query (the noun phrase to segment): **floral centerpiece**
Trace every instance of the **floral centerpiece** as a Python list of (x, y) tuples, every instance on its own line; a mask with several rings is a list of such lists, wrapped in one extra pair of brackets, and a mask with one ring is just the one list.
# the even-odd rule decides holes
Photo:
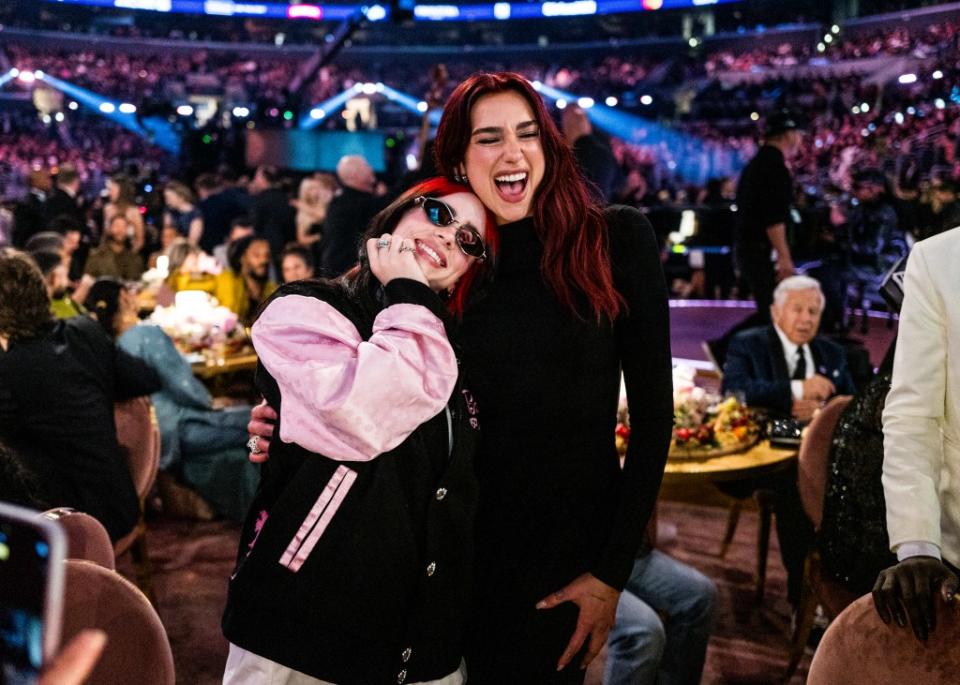
[[(707, 391), (693, 382), (695, 370), (677, 366), (674, 370), (674, 426), (670, 449), (670, 458), (702, 458), (735, 452), (746, 448), (755, 443), (759, 436), (759, 427), (746, 407), (734, 396), (724, 397)], [(625, 453), (630, 435), (629, 416), (625, 400), (621, 400), (616, 431), (616, 446), (622, 457)]]
[(237, 326), (237, 315), (225, 307), (218, 305), (216, 298), (202, 291), (183, 291), (176, 293), (174, 305), (169, 307), (156, 307), (149, 320), (161, 327), (174, 341), (181, 352), (190, 353), (239, 347), (246, 343), (246, 337), (242, 328)]

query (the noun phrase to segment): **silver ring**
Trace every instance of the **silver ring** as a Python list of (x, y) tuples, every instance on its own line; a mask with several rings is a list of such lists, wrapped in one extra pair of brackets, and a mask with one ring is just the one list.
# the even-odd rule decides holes
[(260, 449), (258, 445), (258, 436), (251, 436), (245, 445), (249, 448), (248, 449), (251, 454), (262, 454), (263, 450)]
[(416, 250), (417, 249), (413, 246), (407, 245), (401, 245), (400, 249), (399, 247), (399, 252), (406, 252), (404, 251), (415, 252)]
[(386, 238), (381, 238), (377, 240), (377, 248), (385, 248), (391, 246), (391, 240)]

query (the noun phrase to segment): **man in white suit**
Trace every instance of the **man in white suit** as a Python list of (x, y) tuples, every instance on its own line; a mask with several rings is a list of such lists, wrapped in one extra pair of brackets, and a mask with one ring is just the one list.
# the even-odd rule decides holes
[(883, 482), (891, 549), (897, 554), (900, 563), (881, 572), (873, 591), (877, 611), (886, 624), (893, 620), (905, 628), (908, 619), (917, 638), (924, 641), (935, 627), (938, 595), (951, 602), (959, 589), (955, 564), (960, 563), (960, 227), (917, 243), (909, 258), (905, 276), (904, 295), (891, 388), (883, 411), (884, 437)]

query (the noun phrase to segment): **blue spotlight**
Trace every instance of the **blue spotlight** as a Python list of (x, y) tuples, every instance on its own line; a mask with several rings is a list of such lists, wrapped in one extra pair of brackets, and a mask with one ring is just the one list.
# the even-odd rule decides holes
[(136, 116), (136, 108), (133, 104), (115, 101), (50, 75), (37, 72), (35, 77), (69, 96), (76, 101), (141, 137), (152, 139), (156, 145), (173, 154), (178, 154), (180, 149), (180, 137), (165, 120), (155, 117), (140, 121)]
[[(424, 114), (427, 110), (428, 106), (426, 102), (409, 94), (395, 89), (389, 86), (384, 86), (382, 92), (386, 97), (412, 112), (418, 115)], [(431, 125), (438, 126), (442, 113), (439, 109), (429, 112), (428, 119)]]
[(538, 82), (533, 82), (533, 87), (544, 96), (554, 101), (560, 109), (573, 102), (593, 105), (582, 108), (594, 125), (610, 134), (630, 143), (657, 148), (669, 168), (686, 181), (703, 183), (713, 176), (738, 174), (743, 165), (731, 151), (708, 145), (701, 139), (672, 129), (645, 118), (619, 111), (613, 107), (600, 104), (589, 98), (583, 98)]
[(347, 101), (364, 91), (364, 85), (370, 84), (356, 84), (341, 93), (327, 100), (313, 106), (306, 115), (302, 116), (299, 123), (299, 129), (308, 130), (315, 128), (320, 123), (331, 115), (343, 108)]
[(15, 69), (10, 69), (9, 71), (1, 75), (0, 76), (0, 88), (1, 88), (13, 79), (19, 75), (19, 70)]

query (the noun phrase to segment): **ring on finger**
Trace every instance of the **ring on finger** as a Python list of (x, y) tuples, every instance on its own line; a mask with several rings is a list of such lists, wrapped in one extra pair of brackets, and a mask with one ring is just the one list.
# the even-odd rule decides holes
[(405, 242), (399, 247), (399, 252), (415, 252), (417, 248)]
[(246, 445), (251, 454), (260, 454), (264, 452), (259, 447), (258, 436), (251, 436), (247, 442)]
[(377, 245), (378, 249), (381, 248), (388, 248), (391, 244), (391, 240), (387, 238), (381, 238), (377, 240)]

